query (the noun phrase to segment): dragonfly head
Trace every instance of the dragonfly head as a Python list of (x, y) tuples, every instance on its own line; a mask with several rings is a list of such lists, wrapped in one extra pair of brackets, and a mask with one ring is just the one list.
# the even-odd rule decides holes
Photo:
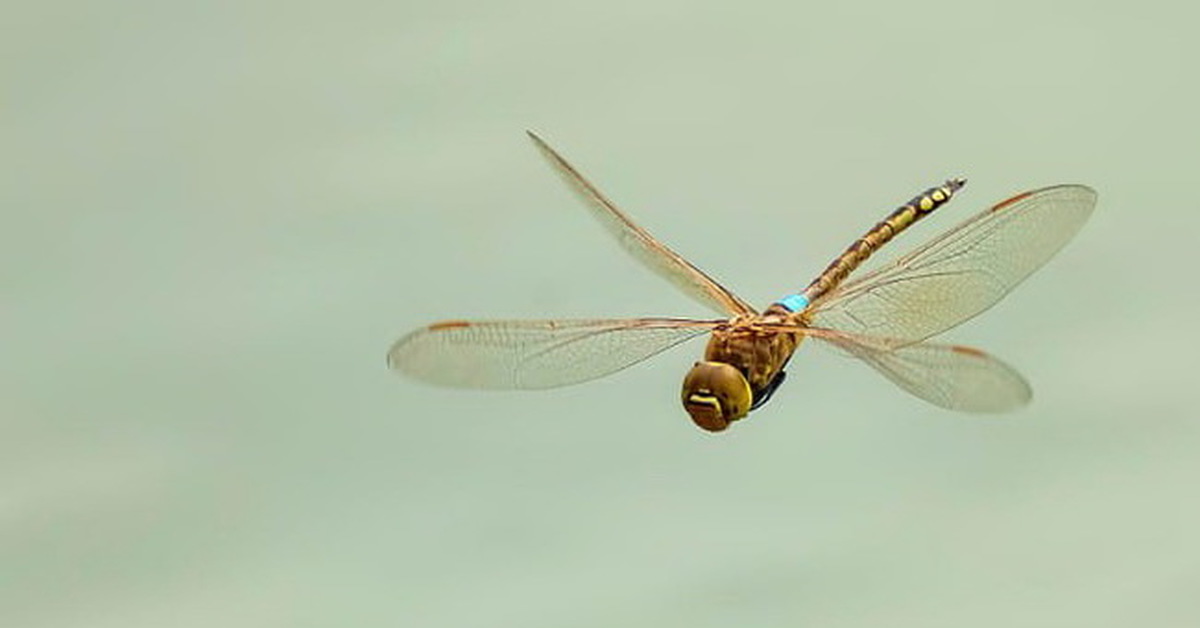
[(705, 361), (696, 363), (684, 379), (682, 390), (682, 399), (684, 407), (698, 426), (705, 430), (715, 432), (724, 430), (734, 421), (746, 416), (752, 404), (752, 393), (748, 382), (739, 370), (727, 363)]

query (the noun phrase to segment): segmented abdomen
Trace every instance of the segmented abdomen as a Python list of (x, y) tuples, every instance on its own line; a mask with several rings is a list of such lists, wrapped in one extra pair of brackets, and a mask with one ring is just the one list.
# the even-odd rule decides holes
[(924, 191), (890, 214), (852, 244), (837, 258), (804, 290), (803, 294), (810, 303), (835, 287), (877, 250), (902, 231), (947, 202), (967, 182), (962, 178), (949, 179), (941, 185)]

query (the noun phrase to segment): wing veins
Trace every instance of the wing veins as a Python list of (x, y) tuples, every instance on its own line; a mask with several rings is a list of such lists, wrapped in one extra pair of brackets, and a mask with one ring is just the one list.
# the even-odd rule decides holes
[(588, 207), (627, 252), (644, 266), (696, 301), (720, 313), (732, 315), (751, 314), (757, 312), (753, 307), (656, 238), (636, 223), (563, 157), (532, 131), (527, 131), (537, 148), (573, 191), (584, 200)]

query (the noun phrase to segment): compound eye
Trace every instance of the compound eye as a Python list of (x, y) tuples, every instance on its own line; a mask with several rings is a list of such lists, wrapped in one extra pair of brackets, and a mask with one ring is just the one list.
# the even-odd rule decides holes
[(682, 403), (696, 424), (703, 429), (714, 432), (726, 429), (730, 423), (743, 417), (747, 414), (752, 403), (752, 394), (748, 383), (740, 371), (728, 364), (717, 362), (697, 362), (685, 378), (682, 390)]

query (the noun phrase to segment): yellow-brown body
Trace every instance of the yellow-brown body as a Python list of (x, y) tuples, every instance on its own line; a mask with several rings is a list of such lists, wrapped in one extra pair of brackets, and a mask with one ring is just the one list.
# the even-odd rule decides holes
[(723, 431), (730, 423), (743, 417), (772, 391), (780, 374), (804, 337), (801, 333), (779, 331), (779, 325), (787, 323), (806, 323), (800, 313), (791, 312), (775, 303), (762, 315), (739, 317), (713, 330), (702, 362), (697, 362), (684, 381), (682, 395), (684, 405), (698, 426), (709, 431)]
[(777, 324), (794, 322), (799, 316), (774, 305), (763, 316), (745, 320), (735, 319), (726, 327), (719, 327), (712, 332), (704, 354), (705, 361), (730, 364), (742, 372), (756, 398), (774, 379), (786, 364), (800, 343), (802, 336), (792, 333), (782, 333), (774, 329), (765, 329), (760, 323)]
[(966, 182), (962, 179), (950, 179), (942, 185), (928, 189), (891, 213), (846, 249), (799, 295), (792, 295), (772, 305), (763, 314), (743, 315), (713, 329), (703, 361), (695, 364), (684, 380), (682, 391), (683, 404), (697, 426), (709, 431), (721, 431), (766, 401), (782, 380), (782, 371), (803, 338), (803, 331), (781, 332), (784, 325), (801, 330), (811, 323), (806, 316), (807, 306), (829, 293), (876, 251), (898, 234), (948, 201)]

